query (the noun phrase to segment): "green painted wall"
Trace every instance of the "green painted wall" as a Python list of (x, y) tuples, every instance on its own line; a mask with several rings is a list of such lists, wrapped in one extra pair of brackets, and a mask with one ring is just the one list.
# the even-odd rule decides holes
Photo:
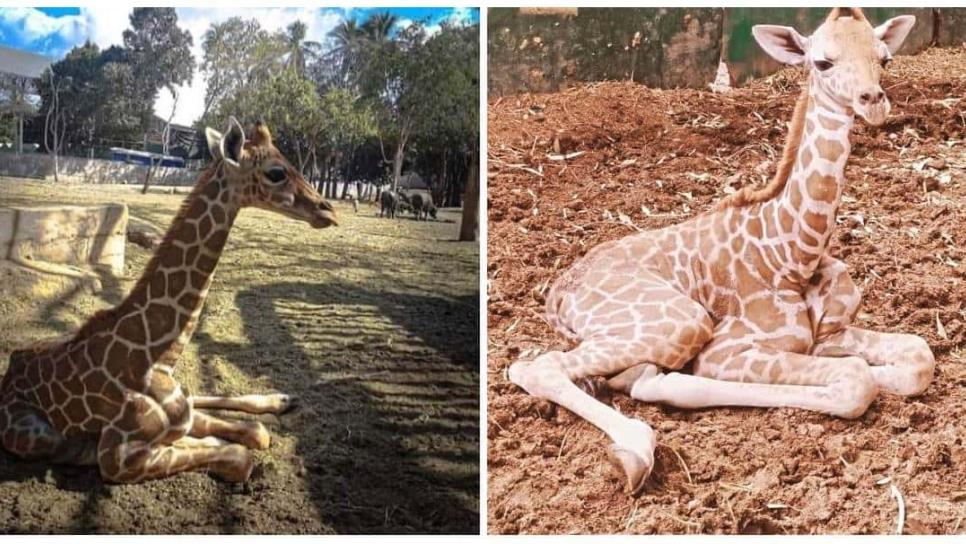
[[(751, 34), (751, 27), (758, 24), (774, 24), (794, 27), (803, 35), (809, 35), (823, 22), (828, 13), (828, 8), (729, 8), (725, 10), (723, 41), (724, 60), (728, 64), (733, 80), (740, 85), (750, 79), (775, 72), (781, 66), (761, 50)], [(917, 22), (898, 54), (912, 54), (920, 52), (932, 43), (934, 31), (934, 16), (932, 8), (862, 8), (872, 25), (876, 25), (892, 17), (903, 14), (916, 15)]]

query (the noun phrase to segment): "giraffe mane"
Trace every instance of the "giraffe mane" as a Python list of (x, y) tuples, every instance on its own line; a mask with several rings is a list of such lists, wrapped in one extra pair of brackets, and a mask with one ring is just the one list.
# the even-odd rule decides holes
[(182, 223), (197, 195), (201, 193), (215, 175), (220, 160), (212, 162), (210, 166), (202, 172), (192, 190), (182, 203), (175, 217), (170, 224), (163, 239), (157, 247), (138, 280), (121, 303), (115, 306), (97, 311), (78, 329), (74, 336), (75, 339), (82, 338), (96, 332), (116, 319), (117, 310), (135, 293), (143, 289), (147, 289), (152, 275), (157, 269), (160, 264), (160, 256), (166, 248), (172, 245), (177, 231), (171, 226)]
[(783, 149), (781, 160), (774, 175), (767, 185), (758, 189), (752, 186), (746, 186), (718, 202), (717, 209), (725, 209), (731, 207), (742, 207), (769, 200), (777, 196), (785, 187), (792, 171), (803, 136), (805, 121), (805, 116), (809, 102), (809, 83), (807, 79), (796, 102), (786, 143)]

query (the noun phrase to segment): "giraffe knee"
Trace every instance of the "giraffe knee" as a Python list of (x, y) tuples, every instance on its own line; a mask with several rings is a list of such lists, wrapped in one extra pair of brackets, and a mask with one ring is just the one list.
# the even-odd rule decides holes
[(837, 380), (831, 386), (836, 392), (836, 407), (832, 410), (833, 415), (847, 419), (854, 419), (862, 416), (878, 395), (879, 390), (870, 367), (866, 361), (858, 357), (849, 357), (841, 359), (840, 374)]
[(544, 390), (549, 387), (553, 387), (554, 378), (568, 380), (563, 372), (553, 366), (553, 358), (561, 352), (548, 352), (531, 361), (517, 361), (511, 365), (508, 371), (508, 376), (511, 382), (526, 390), (530, 394), (544, 399), (548, 396)]
[(695, 358), (713, 337), (714, 324), (708, 313), (703, 313), (699, 318), (686, 326), (674, 344), (668, 357), (664, 360), (657, 362), (663, 367), (670, 370), (678, 370), (682, 368), (690, 361)]
[(902, 359), (902, 363), (894, 367), (905, 375), (896, 384), (896, 389), (894, 393), (905, 396), (917, 395), (923, 393), (931, 384), (934, 376), (935, 364), (935, 358), (928, 344), (923, 338), (913, 335), (903, 335), (905, 340), (903, 348), (897, 356)]

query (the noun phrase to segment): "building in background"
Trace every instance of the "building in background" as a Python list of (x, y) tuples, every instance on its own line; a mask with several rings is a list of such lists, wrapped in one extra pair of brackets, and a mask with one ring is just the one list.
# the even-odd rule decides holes
[(13, 146), (18, 153), (22, 153), (23, 149), (24, 118), (38, 113), (41, 101), (37, 84), (45, 71), (51, 64), (51, 60), (47, 57), (26, 51), (0, 46), (0, 116), (14, 116), (14, 137)]

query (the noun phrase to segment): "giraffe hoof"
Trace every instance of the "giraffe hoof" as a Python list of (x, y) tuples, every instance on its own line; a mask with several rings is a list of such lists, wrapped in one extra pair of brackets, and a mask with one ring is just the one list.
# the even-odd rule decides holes
[(259, 450), (268, 450), (271, 441), (271, 437), (265, 426), (259, 422), (252, 422), (254, 423), (251, 427), (251, 433), (248, 435), (244, 445), (252, 449)]
[(275, 395), (277, 402), (277, 408), (276, 413), (280, 415), (291, 411), (298, 407), (298, 402), (299, 400), (297, 396), (284, 394)]
[(649, 463), (641, 456), (617, 444), (611, 444), (608, 449), (608, 454), (609, 460), (616, 470), (623, 473), (626, 479), (625, 492), (633, 496), (639, 496), (643, 490), (646, 481), (653, 467), (653, 462)]
[(226, 481), (234, 483), (243, 483), (250, 479), (254, 466), (254, 458), (250, 451), (243, 446), (239, 445), (227, 446), (229, 453), (226, 458), (212, 467), (219, 477)]
[(546, 421), (550, 421), (554, 419), (557, 413), (557, 405), (549, 400), (537, 400), (536, 408), (535, 408), (539, 416)]
[(599, 376), (591, 376), (579, 380), (575, 382), (578, 387), (588, 395), (605, 404), (611, 404), (613, 397), (613, 392), (608, 383), (606, 378)]

